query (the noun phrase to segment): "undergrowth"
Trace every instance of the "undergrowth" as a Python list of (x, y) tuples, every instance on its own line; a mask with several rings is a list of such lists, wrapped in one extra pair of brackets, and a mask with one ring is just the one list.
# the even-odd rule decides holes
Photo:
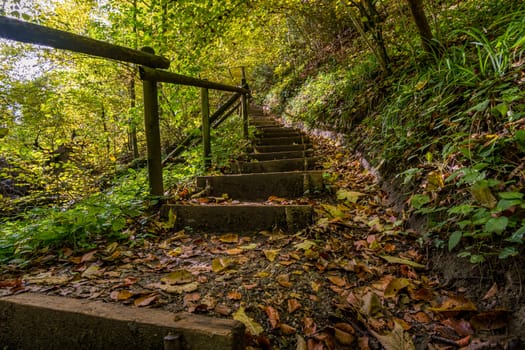
[[(350, 146), (365, 153), (385, 176), (401, 184), (407, 198), (406, 214), (426, 218), (427, 226), (419, 240), (454, 251), (476, 264), (494, 256), (504, 259), (522, 252), (525, 232), (525, 117), (525, 75), (525, 9), (523, 5), (514, 5), (498, 2), (498, 6), (485, 4), (463, 8), (461, 13), (454, 13), (455, 22), (442, 21), (441, 57), (420, 57), (417, 64), (406, 64), (408, 57), (394, 57), (393, 75), (381, 76), (372, 56), (364, 56), (359, 60), (325, 67), (308, 76), (299, 88), (295, 88), (287, 99), (276, 99), (291, 80), (286, 78), (267, 95), (266, 103), (283, 111), (287, 117), (304, 122), (311, 127), (329, 128), (347, 134)], [(472, 16), (481, 19), (473, 23)]]

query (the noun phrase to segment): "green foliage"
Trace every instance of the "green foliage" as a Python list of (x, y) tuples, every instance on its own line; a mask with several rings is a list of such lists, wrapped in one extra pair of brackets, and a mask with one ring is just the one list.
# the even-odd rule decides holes
[(146, 187), (142, 185), (144, 178), (132, 171), (129, 175), (121, 179), (120, 183), (110, 191), (103, 193), (96, 193), (69, 207), (35, 208), (28, 211), (11, 220), (3, 219), (0, 228), (0, 262), (15, 259), (22, 262), (40, 249), (60, 248), (66, 246), (81, 250), (91, 248), (102, 239), (110, 241), (129, 238), (130, 232), (126, 232), (126, 227), (137, 217), (143, 213), (145, 208), (144, 201)]

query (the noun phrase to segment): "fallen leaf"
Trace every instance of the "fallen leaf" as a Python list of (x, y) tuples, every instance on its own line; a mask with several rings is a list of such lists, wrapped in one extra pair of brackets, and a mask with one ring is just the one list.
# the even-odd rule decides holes
[(287, 301), (288, 311), (290, 314), (294, 312), (303, 306), (297, 301), (299, 300), (293, 299), (288, 299)]
[(293, 285), (289, 280), (289, 275), (287, 274), (281, 274), (283, 275), (278, 275), (276, 279), (278, 284), (286, 288), (288, 288), (292, 286)]
[(256, 243), (252, 243), (250, 244), (241, 246), (238, 248), (245, 250), (252, 250), (257, 248), (257, 244)]
[(317, 327), (314, 320), (312, 318), (306, 317), (305, 317), (303, 321), (304, 325), (303, 327), (303, 331), (306, 336), (311, 336), (316, 333)]
[(384, 297), (387, 298), (395, 298), (400, 291), (407, 287), (411, 285), (410, 281), (408, 279), (404, 278), (396, 278), (392, 280), (391, 280), (389, 284), (386, 287), (384, 291)]
[(351, 345), (356, 339), (354, 335), (341, 329), (336, 327), (335, 329), (334, 327), (334, 336), (338, 343), (342, 345)]
[(308, 250), (317, 245), (315, 242), (308, 240), (306, 240), (302, 242), (294, 245), (295, 249), (299, 250), (300, 249), (304, 250)]
[(263, 250), (263, 252), (266, 258), (271, 262), (273, 262), (276, 258), (280, 251), (280, 249), (274, 249), (272, 250)]
[(81, 277), (86, 278), (94, 278), (99, 276), (102, 275), (103, 272), (98, 265), (90, 265), (81, 275)]
[(260, 334), (264, 331), (263, 327), (251, 318), (250, 317), (246, 315), (244, 307), (240, 306), (238, 310), (233, 314), (233, 319), (234, 319), (244, 324), (247, 330), (248, 331), (249, 331), (251, 335), (256, 336)]
[(308, 350), (307, 345), (307, 344), (304, 338), (298, 334), (296, 334), (296, 349), (294, 350)]
[(150, 305), (155, 302), (158, 298), (158, 295), (156, 294), (149, 294), (140, 297), (134, 300), (134, 305), (137, 307), (145, 307)]
[(470, 320), (470, 324), (477, 330), (481, 330), (490, 331), (500, 329), (507, 327), (511, 313), (510, 311), (501, 309), (497, 309), (477, 314), (473, 316)]
[(28, 283), (34, 284), (51, 285), (63, 285), (69, 282), (73, 277), (65, 275), (53, 275), (49, 272), (45, 272), (35, 276), (24, 276), (22, 279)]
[(285, 335), (291, 335), (296, 333), (296, 328), (293, 327), (289, 325), (284, 323), (280, 323), (279, 326), (281, 333)]
[(227, 257), (223, 257), (219, 258), (215, 258), (212, 262), (212, 268), (213, 272), (218, 273), (222, 272), (233, 265), (234, 265), (235, 261), (233, 258)]
[(328, 276), (327, 279), (333, 284), (340, 287), (346, 286), (347, 283), (346, 280), (338, 276)]
[(239, 255), (243, 253), (244, 252), (243, 249), (239, 248), (231, 248), (233, 249), (229, 249), (224, 252), (228, 255)]
[(188, 293), (184, 295), (183, 301), (183, 305), (186, 306), (192, 303), (199, 301), (201, 298), (201, 297), (200, 293), (196, 293)]
[(161, 282), (167, 284), (171, 285), (180, 284), (184, 284), (189, 283), (193, 281), (193, 277), (191, 273), (189, 271), (182, 269), (179, 270), (176, 270), (168, 274), (162, 278), (161, 277)]
[(442, 324), (452, 329), (460, 336), (465, 336), (472, 335), (474, 332), (472, 328), (471, 324), (463, 319), (457, 320), (453, 318), (449, 318), (442, 321)]
[(94, 250), (87, 253), (83, 254), (80, 260), (81, 263), (88, 262), (92, 262), (97, 260), (97, 257), (96, 259), (95, 255), (98, 251), (99, 250)]
[(223, 236), (219, 237), (219, 240), (224, 243), (238, 243), (239, 239), (238, 235), (237, 234), (229, 233), (230, 234), (221, 235)]
[(264, 309), (265, 313), (266, 313), (269, 319), (270, 324), (272, 328), (273, 329), (277, 328), (280, 322), (280, 319), (279, 314), (277, 310), (271, 306), (266, 306)]
[(216, 304), (214, 311), (219, 314), (225, 316), (227, 316), (231, 314), (232, 310), (226, 305), (222, 304), (218, 304), (217, 306)]
[(498, 286), (496, 282), (494, 282), (494, 283), (482, 299), (482, 300), (486, 300), (491, 299), (498, 293)]
[(168, 293), (180, 294), (185, 293), (189, 293), (194, 291), (198, 289), (199, 285), (196, 281), (191, 283), (180, 285), (163, 285), (164, 287), (159, 289), (161, 289)]
[(414, 350), (416, 349), (409, 334), (403, 330), (403, 327), (399, 323), (394, 321), (394, 328), (389, 334), (382, 335), (369, 328), (370, 333), (376, 337), (381, 344), (385, 350)]
[(232, 300), (241, 300), (242, 298), (242, 294), (237, 291), (229, 291), (227, 295), (227, 299)]
[(336, 192), (337, 199), (347, 201), (355, 204), (361, 196), (363, 196), (366, 194), (358, 192), (352, 191), (350, 191), (345, 189), (341, 189)]
[(379, 256), (390, 263), (401, 264), (410, 266), (416, 268), (425, 268), (425, 265), (420, 264), (407, 259), (403, 259), (398, 257), (384, 255)]
[(124, 301), (129, 299), (134, 296), (134, 295), (135, 294), (128, 290), (121, 290), (117, 291), (114, 291), (110, 293), (110, 297), (114, 300), (120, 301)]
[(461, 296), (449, 296), (442, 302), (440, 306), (434, 307), (429, 308), (429, 310), (442, 313), (451, 313), (451, 312), (455, 313), (465, 311), (477, 311), (476, 306), (469, 300)]

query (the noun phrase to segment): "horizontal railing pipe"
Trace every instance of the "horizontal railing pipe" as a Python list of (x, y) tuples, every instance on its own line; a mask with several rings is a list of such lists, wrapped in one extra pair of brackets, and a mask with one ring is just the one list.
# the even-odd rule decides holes
[(212, 89), (216, 90), (225, 91), (237, 92), (245, 94), (250, 93), (247, 89), (240, 87), (228, 85), (190, 77), (170, 72), (144, 67), (139, 68), (140, 77), (142, 80), (159, 82), (170, 83), (189, 86)]
[(0, 16), (0, 38), (12, 40), (26, 43), (46, 46), (86, 54), (93, 56), (142, 65), (153, 68), (168, 68), (171, 62), (166, 58), (152, 54), (116, 45), (55, 29), (50, 28), (16, 19)]

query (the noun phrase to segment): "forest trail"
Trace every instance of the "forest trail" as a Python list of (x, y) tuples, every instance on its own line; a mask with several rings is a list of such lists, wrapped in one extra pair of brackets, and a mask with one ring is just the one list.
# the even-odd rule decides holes
[(308, 137), (296, 129), (285, 127), (272, 118), (264, 115), (261, 109), (252, 107), (250, 113), (250, 125), (255, 127), (255, 138), (249, 147), (243, 160), (232, 162), (228, 174), (204, 176), (196, 178), (198, 192), (191, 196), (191, 200), (180, 201), (164, 206), (162, 216), (173, 222), (175, 230), (187, 229), (197, 232), (235, 232), (240, 233), (281, 230), (287, 232), (293, 232), (303, 229), (312, 223), (313, 207), (308, 198), (323, 193), (323, 172), (316, 169), (318, 158), (313, 157), (312, 145)]
[[(174, 312), (183, 311), (215, 317), (235, 319), (245, 324), (247, 331), (247, 343), (251, 349), (387, 349), (510, 349), (517, 343), (509, 329), (519, 329), (521, 320), (510, 320), (511, 305), (500, 298), (498, 292), (507, 286), (472, 283), (466, 287), (450, 287), (447, 280), (430, 269), (428, 258), (419, 241), (420, 234), (410, 229), (402, 213), (396, 213), (372, 174), (362, 167), (359, 159), (343, 148), (332, 145), (327, 139), (306, 138), (300, 132), (279, 126), (260, 114), (252, 120), (262, 136), (248, 157), (259, 161), (235, 163), (231, 168), (242, 174), (219, 176), (214, 179), (249, 176), (246, 172), (284, 170), (277, 176), (280, 180), (293, 173), (279, 158), (302, 159), (288, 163), (300, 163), (301, 181), (313, 174), (307, 185), (317, 184), (321, 175), (325, 192), (322, 196), (311, 189), (308, 196), (304, 196), (305, 181), (291, 193), (272, 188), (247, 198), (255, 209), (242, 218), (224, 215), (221, 208), (239, 208), (235, 195), (222, 196), (230, 191), (216, 184), (212, 178), (199, 179), (202, 191), (184, 204), (172, 204), (164, 209), (170, 219), (154, 221), (146, 230), (156, 233), (152, 237), (119, 243), (99, 242), (97, 249), (78, 255), (68, 248), (58, 252), (45, 252), (24, 270), (19, 268), (4, 271), (0, 287), (0, 295), (32, 292), (117, 303), (136, 308), (159, 308)], [(202, 220), (202, 212), (193, 218), (182, 209), (189, 208), (213, 208), (216, 222)], [(268, 214), (256, 211), (266, 207), (285, 209), (273, 213), (270, 221), (261, 221), (259, 217)], [(284, 138), (295, 140), (286, 150), (277, 145), (263, 145)], [(286, 214), (286, 208), (305, 210), (299, 215)], [(231, 191), (241, 188), (238, 182)]]

